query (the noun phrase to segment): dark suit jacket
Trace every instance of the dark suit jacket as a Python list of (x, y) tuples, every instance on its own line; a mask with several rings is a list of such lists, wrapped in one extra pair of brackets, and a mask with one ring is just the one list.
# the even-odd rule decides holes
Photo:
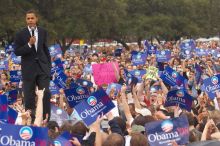
[(21, 60), (22, 76), (23, 79), (26, 80), (32, 79), (34, 74), (36, 73), (36, 67), (38, 64), (36, 63), (36, 59), (40, 60), (38, 61), (42, 69), (48, 77), (50, 77), (51, 63), (51, 59), (47, 45), (47, 32), (43, 28), (37, 27), (38, 31), (38, 38), (37, 53), (34, 47), (30, 48), (28, 45), (29, 40), (31, 36), (29, 31), (27, 27), (26, 27), (16, 34), (15, 41), (15, 53), (17, 56), (21, 56)]

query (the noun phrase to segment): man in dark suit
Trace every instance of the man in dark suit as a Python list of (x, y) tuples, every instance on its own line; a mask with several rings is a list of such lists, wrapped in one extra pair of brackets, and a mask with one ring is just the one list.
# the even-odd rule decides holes
[[(43, 101), (43, 118), (45, 119), (47, 115), (50, 116), (50, 93), (49, 88), (50, 76), (51, 64), (51, 60), (49, 52), (47, 45), (47, 31), (42, 28), (38, 26), (37, 25), (38, 20), (37, 13), (33, 10), (31, 10), (26, 13), (26, 20), (27, 26), (16, 34), (15, 41), (15, 53), (17, 56), (21, 56), (21, 66), (23, 85), (24, 99), (26, 111), (27, 110), (35, 111), (36, 106), (35, 99), (36, 95), (35, 94), (35, 89), (37, 85), (39, 89), (41, 89), (45, 88), (45, 89)], [(33, 114), (34, 116), (34, 111)]]

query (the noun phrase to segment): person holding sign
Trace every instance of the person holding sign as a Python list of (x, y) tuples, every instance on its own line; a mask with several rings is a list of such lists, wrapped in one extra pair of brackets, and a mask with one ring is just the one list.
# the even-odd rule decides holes
[(15, 39), (15, 53), (17, 56), (21, 56), (21, 67), (23, 83), (23, 88), (25, 105), (25, 109), (28, 110), (28, 109), (32, 111), (33, 115), (32, 116), (32, 122), (34, 118), (35, 109), (36, 105), (35, 100), (35, 89), (36, 85), (38, 86), (40, 90), (44, 88), (45, 88), (43, 102), (43, 117), (45, 120), (46, 114), (50, 115), (50, 96), (49, 85), (50, 79), (51, 63), (51, 59), (47, 45), (47, 31), (37, 25), (38, 19), (38, 17), (36, 11), (32, 10), (26, 12), (26, 20), (27, 26), (16, 34)]

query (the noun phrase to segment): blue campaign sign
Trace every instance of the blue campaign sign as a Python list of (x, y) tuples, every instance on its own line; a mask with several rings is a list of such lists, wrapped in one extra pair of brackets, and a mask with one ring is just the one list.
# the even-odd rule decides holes
[(9, 44), (7, 45), (6, 45), (5, 49), (5, 53), (9, 53), (14, 51), (14, 46), (15, 48), (14, 44)]
[(193, 56), (192, 51), (192, 49), (191, 48), (187, 48), (185, 49), (181, 49), (180, 56), (181, 59), (189, 59)]
[(1, 60), (0, 63), (0, 70), (8, 70), (8, 64), (9, 64), (7, 59), (3, 59), (5, 60)]
[(139, 53), (132, 55), (132, 64), (135, 65), (142, 65), (146, 63), (147, 55), (148, 54), (144, 53), (139, 52)]
[(27, 126), (23, 126), (8, 124), (1, 124), (0, 127), (1, 128), (0, 143), (1, 146), (15, 146), (13, 145), (20, 146), (46, 146), (48, 143), (48, 130), (47, 128), (37, 127)]
[(84, 73), (88, 74), (92, 74), (92, 68), (91, 64), (86, 64), (83, 70)]
[(70, 107), (72, 108), (74, 107), (84, 99), (87, 99), (89, 95), (88, 89), (86, 87), (82, 87), (78, 86), (79, 87), (64, 90), (64, 92)]
[(216, 96), (216, 91), (219, 90), (220, 90), (220, 74), (213, 76), (204, 80), (203, 80), (205, 91), (208, 95), (210, 99), (214, 99)]
[(188, 49), (192, 50), (196, 48), (196, 45), (194, 40), (190, 39), (190, 40), (185, 41), (180, 44), (180, 48), (184, 50)]
[(194, 51), (196, 55), (197, 56), (201, 57), (202, 56), (207, 56), (208, 54), (208, 53), (207, 49), (198, 48), (197, 47)]
[(56, 121), (60, 127), (65, 121), (67, 121), (69, 116), (68, 116), (67, 112), (56, 106), (52, 104), (51, 105), (51, 115), (50, 120), (52, 121)]
[(150, 46), (149, 42), (147, 41), (149, 40), (144, 40), (143, 42), (144, 50), (148, 50), (148, 49)]
[(112, 90), (114, 90), (114, 95), (117, 96), (121, 89), (122, 85), (115, 83), (111, 83), (113, 84), (109, 84), (106, 90), (106, 93), (109, 95)]
[(56, 72), (57, 73), (62, 72), (60, 71), (64, 71), (63, 64), (63, 63), (59, 58), (57, 59), (56, 60), (52, 62), (52, 66), (51, 71), (52, 74)]
[(164, 106), (166, 107), (171, 106), (175, 106), (179, 105), (180, 108), (188, 110), (190, 113), (193, 99), (193, 97), (188, 94), (184, 89), (180, 89), (178, 90), (173, 90), (169, 92), (168, 93), (166, 99), (165, 104)]
[(187, 80), (177, 72), (168, 66), (167, 66), (160, 76), (161, 79), (165, 82), (171, 86), (175, 86), (176, 85), (181, 86), (184, 82), (184, 80)]
[(59, 94), (59, 87), (57, 87), (55, 83), (52, 81), (50, 81), (50, 84), (49, 89), (52, 95)]
[(172, 141), (176, 141), (178, 145), (184, 145), (188, 143), (189, 141), (189, 126), (187, 117), (185, 115), (177, 118), (169, 119), (161, 121), (150, 122), (150, 123), (145, 124), (145, 130), (147, 134), (148, 141), (150, 145), (151, 146), (167, 146), (172, 145), (171, 143)]
[(122, 48), (117, 48), (114, 53), (114, 56), (121, 56), (122, 50)]
[(5, 94), (7, 97), (8, 103), (9, 105), (14, 103), (17, 99), (18, 91), (16, 90), (11, 90), (5, 93)]
[(142, 81), (142, 77), (146, 74), (146, 70), (133, 70), (129, 72), (130, 74), (137, 78), (139, 83)]
[(83, 87), (93, 87), (93, 83), (90, 81), (83, 79), (78, 79), (77, 78), (76, 83)]
[(21, 56), (17, 56), (13, 53), (15, 52), (11, 52), (11, 56), (10, 54), (12, 62), (15, 64), (20, 64), (21, 62)]
[(72, 146), (71, 142), (68, 140), (71, 140), (73, 136), (69, 133), (70, 132), (65, 131), (63, 133), (54, 140), (54, 145), (57, 146)]
[(171, 56), (171, 51), (169, 50), (157, 50), (156, 55), (157, 62), (168, 62), (170, 60)]
[(66, 89), (66, 85), (67, 75), (66, 77), (65, 73), (61, 72), (60, 73), (56, 75), (55, 79), (52, 81), (60, 88)]
[(18, 113), (13, 109), (9, 107), (8, 108), (8, 123), (11, 124), (15, 124), (16, 118), (17, 120)]
[(157, 46), (155, 45), (150, 45), (148, 48), (147, 53), (151, 55), (152, 54), (156, 54), (157, 50)]
[(21, 70), (13, 70), (15, 71), (10, 71), (10, 81), (13, 82), (20, 82), (21, 78), (22, 78), (22, 74)]
[(51, 55), (53, 57), (60, 58), (62, 54), (62, 52), (61, 48), (59, 44), (56, 44), (49, 47), (50, 56)]
[(75, 106), (75, 110), (76, 110), (80, 117), (84, 122), (87, 126), (91, 125), (92, 123), (96, 121), (97, 117), (103, 113), (104, 114), (108, 113), (108, 112), (116, 106), (114, 104), (103, 89), (100, 89), (90, 95), (88, 98), (84, 100), (80, 103)]
[(8, 108), (7, 97), (6, 95), (0, 95), (0, 121), (7, 121), (8, 117), (8, 112), (7, 114), (8, 110), (7, 112)]

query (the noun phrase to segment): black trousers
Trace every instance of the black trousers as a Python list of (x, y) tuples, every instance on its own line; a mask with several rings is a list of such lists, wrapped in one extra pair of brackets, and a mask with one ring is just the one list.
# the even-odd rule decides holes
[(51, 96), (49, 88), (50, 79), (43, 71), (38, 61), (35, 62), (37, 72), (33, 74), (33, 78), (32, 78), (28, 80), (24, 80), (23, 78), (23, 89), (24, 95), (25, 109), (28, 110), (28, 109), (35, 113), (34, 111), (36, 110), (36, 96), (35, 91), (37, 85), (39, 90), (45, 88), (43, 100), (43, 119), (47, 118), (46, 117), (46, 114), (48, 114), (48, 120), (49, 122), (51, 108), (50, 103), (50, 98)]

